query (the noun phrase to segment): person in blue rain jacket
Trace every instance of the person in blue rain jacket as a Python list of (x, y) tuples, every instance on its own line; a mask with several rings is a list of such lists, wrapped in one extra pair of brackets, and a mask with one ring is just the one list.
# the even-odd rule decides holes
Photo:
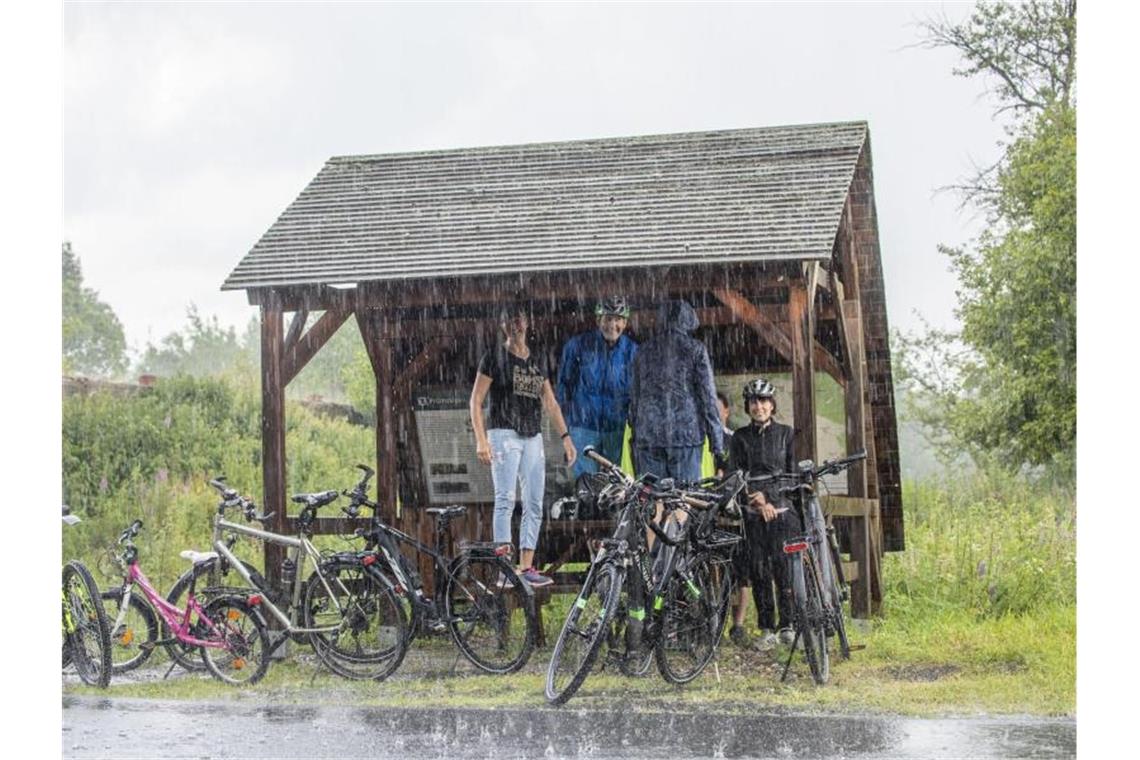
[[(563, 347), (556, 385), (556, 397), (564, 413), (575, 448), (579, 451), (591, 445), (603, 456), (616, 463), (621, 464), (629, 401), (630, 371), (638, 346), (625, 332), (631, 309), (623, 296), (612, 296), (601, 301), (596, 308), (597, 328), (573, 336)], [(587, 457), (578, 457), (574, 465), (575, 476), (598, 470), (596, 464)]]

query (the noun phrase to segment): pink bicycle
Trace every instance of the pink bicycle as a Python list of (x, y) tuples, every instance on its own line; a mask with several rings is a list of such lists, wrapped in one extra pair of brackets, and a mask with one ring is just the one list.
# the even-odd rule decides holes
[[(138, 562), (138, 551), (133, 542), (142, 527), (142, 520), (136, 520), (119, 537), (118, 544), (123, 549), (114, 555), (123, 571), (124, 581), (120, 592), (119, 615), (110, 627), (113, 632), (123, 627), (125, 617), (132, 606), (132, 596), (136, 587), (164, 623), (163, 639), (141, 645), (150, 648), (160, 644), (168, 648), (181, 645), (198, 648), (207, 669), (219, 680), (234, 685), (246, 685), (255, 683), (262, 678), (268, 668), (270, 650), (267, 624), (258, 609), (262, 597), (256, 593), (210, 593), (204, 608), (197, 600), (192, 583), (183, 609), (165, 600), (153, 587), (140, 568)], [(193, 561), (210, 561), (214, 555), (198, 555), (193, 552), (185, 552), (181, 555)]]

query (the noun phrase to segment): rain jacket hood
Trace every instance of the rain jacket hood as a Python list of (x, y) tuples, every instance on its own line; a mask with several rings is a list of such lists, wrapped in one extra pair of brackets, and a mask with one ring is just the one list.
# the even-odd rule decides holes
[(677, 331), (690, 336), (699, 326), (699, 319), (694, 309), (689, 303), (679, 300), (673, 300), (659, 305), (657, 313), (657, 332)]

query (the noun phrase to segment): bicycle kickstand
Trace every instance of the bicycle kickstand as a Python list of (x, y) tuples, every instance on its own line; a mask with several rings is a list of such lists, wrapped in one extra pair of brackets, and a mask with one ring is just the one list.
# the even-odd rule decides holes
[(781, 682), (785, 682), (787, 677), (792, 659), (794, 656), (795, 652), (800, 636), (800, 632), (798, 627), (795, 632), (793, 640), (787, 660), (785, 664), (781, 678)]

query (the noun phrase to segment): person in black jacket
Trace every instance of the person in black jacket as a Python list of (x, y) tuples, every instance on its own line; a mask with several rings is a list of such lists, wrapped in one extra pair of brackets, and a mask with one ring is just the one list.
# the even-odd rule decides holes
[[(792, 615), (790, 575), (782, 548), (785, 539), (794, 536), (797, 530), (795, 514), (789, 498), (778, 493), (778, 483), (750, 492), (744, 515), (746, 540), (754, 599), (757, 607), (758, 627), (769, 632), (760, 643), (762, 647), (775, 643), (772, 631), (779, 629), (779, 639), (789, 645), (792, 640)], [(744, 470), (749, 477), (794, 472), (794, 432), (791, 427), (774, 421), (776, 407), (774, 386), (764, 378), (756, 378), (744, 387), (742, 395), (751, 422), (733, 433), (729, 450), (730, 468)], [(743, 631), (743, 604), (740, 604), (729, 636), (738, 644), (746, 638)], [(771, 587), (775, 579), (778, 603), (774, 603)], [(778, 607), (780, 620), (775, 619)]]

